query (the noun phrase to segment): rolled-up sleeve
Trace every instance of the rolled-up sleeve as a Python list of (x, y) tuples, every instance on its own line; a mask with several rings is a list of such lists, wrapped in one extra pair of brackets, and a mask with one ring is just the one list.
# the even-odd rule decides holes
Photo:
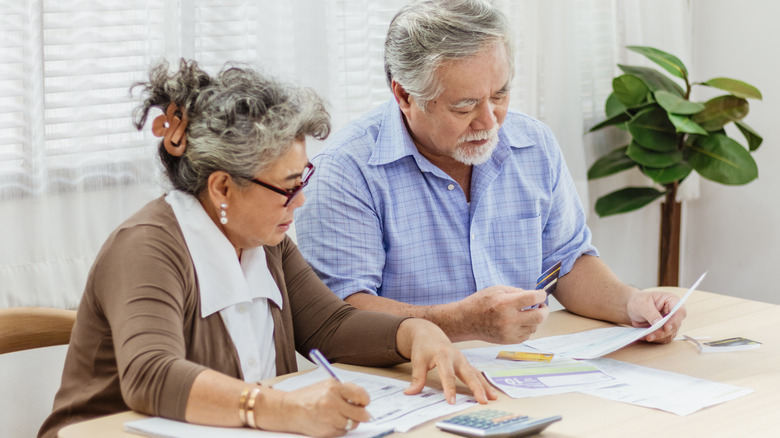
[(350, 159), (336, 159), (333, 155), (325, 154), (315, 157), (312, 161), (317, 167), (317, 171), (306, 189), (306, 203), (295, 211), (297, 239), (302, 253), (313, 269), (331, 291), (343, 299), (356, 292), (367, 292), (376, 295), (381, 286), (386, 253), (383, 245), (382, 222), (376, 213), (368, 182), (358, 168)]
[(562, 262), (561, 275), (568, 273), (578, 258), (583, 255), (598, 255), (598, 251), (591, 243), (591, 232), (586, 223), (585, 213), (578, 195), (572, 178), (558, 144), (549, 128), (545, 127), (542, 139), (553, 146), (545, 148), (550, 156), (551, 199), (550, 208), (542, 234), (542, 241), (544, 257), (543, 265), (545, 270), (558, 261)]

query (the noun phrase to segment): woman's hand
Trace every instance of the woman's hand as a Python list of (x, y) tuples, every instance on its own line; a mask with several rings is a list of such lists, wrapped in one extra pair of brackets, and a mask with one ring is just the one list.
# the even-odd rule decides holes
[(334, 379), (330, 379), (294, 391), (286, 392), (263, 387), (262, 399), (258, 401), (260, 405), (256, 410), (256, 424), (260, 429), (301, 433), (310, 436), (327, 437), (340, 436), (357, 427), (358, 423), (367, 421), (371, 418), (365, 407), (370, 401), (368, 393), (360, 386), (350, 383), (341, 383)]
[(399, 327), (397, 335), (397, 344), (399, 352), (405, 357), (410, 359), (412, 366), (412, 378), (410, 386), (403, 392), (408, 395), (420, 393), (425, 385), (428, 371), (437, 368), (445, 395), (447, 401), (451, 404), (455, 403), (456, 387), (456, 379), (459, 379), (469, 387), (477, 401), (482, 404), (497, 398), (497, 392), (486, 380), (478, 370), (471, 366), (461, 352), (450, 341), (443, 331), (436, 325), (430, 321), (412, 318), (403, 321)]

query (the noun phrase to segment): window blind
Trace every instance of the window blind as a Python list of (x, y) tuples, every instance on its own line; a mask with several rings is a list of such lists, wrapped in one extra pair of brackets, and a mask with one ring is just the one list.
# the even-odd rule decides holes
[(68, 185), (81, 184), (97, 178), (102, 182), (137, 178), (148, 173), (149, 142), (132, 127), (130, 116), (135, 103), (129, 98), (128, 89), (133, 82), (143, 79), (151, 59), (162, 57), (164, 53), (163, 6), (155, 2), (134, 0), (79, 1), (35, 1), (23, 2), (4, 0), (2, 26), (2, 50), (0, 118), (3, 122), (0, 158), (0, 195), (26, 194), (62, 190)]

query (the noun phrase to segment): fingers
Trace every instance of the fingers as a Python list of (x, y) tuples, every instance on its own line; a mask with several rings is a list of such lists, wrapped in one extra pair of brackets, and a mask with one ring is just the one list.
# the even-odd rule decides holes
[(331, 414), (327, 414), (327, 422), (331, 429), (329, 433), (332, 436), (338, 436), (343, 434), (358, 427), (359, 423), (370, 421), (370, 415), (365, 407), (370, 403), (370, 397), (365, 389), (353, 383), (348, 382), (344, 383), (339, 382), (334, 379), (329, 379), (326, 384), (328, 392), (334, 396), (330, 398), (332, 404), (326, 403), (320, 406), (323, 411), (331, 410)]
[(472, 366), (468, 364), (461, 364), (457, 373), (458, 377), (468, 386), (478, 403), (485, 404), (490, 400), (496, 400), (498, 396), (496, 391), (487, 381), (482, 374)]
[[(660, 296), (653, 296), (654, 300), (649, 300), (649, 305), (643, 305), (641, 308), (640, 317), (655, 324), (663, 315), (668, 315), (677, 303), (677, 297), (667, 294)], [(661, 344), (665, 344), (672, 341), (679, 330), (686, 315), (685, 307), (680, 307), (675, 313), (662, 327), (646, 336), (644, 340), (648, 342), (653, 342)]]
[(362, 407), (367, 406), (370, 402), (370, 397), (365, 389), (353, 383), (346, 382), (340, 385), (339, 390), (340, 396), (351, 404)]
[(546, 298), (546, 293), (538, 290), (530, 291), (514, 288), (509, 288), (510, 292), (502, 295), (498, 295), (491, 308), (486, 308), (482, 315), (480, 320), (482, 324), (480, 339), (490, 342), (504, 344), (511, 344), (525, 341), (536, 331), (538, 326), (545, 321), (549, 314), (549, 308), (544, 302)]
[(547, 294), (541, 290), (529, 290), (517, 289), (517, 292), (510, 294), (514, 302), (514, 308), (522, 310), (526, 310), (530, 308), (534, 308), (545, 303), (547, 299)]
[(640, 308), (640, 315), (644, 322), (650, 325), (654, 324), (663, 318), (663, 315), (650, 303), (648, 303)]
[(680, 308), (660, 329), (648, 335), (645, 339), (647, 342), (662, 343), (670, 343), (676, 336), (686, 315), (686, 311), (685, 308)]
[(452, 361), (446, 361), (443, 363), (438, 365), (438, 371), (445, 398), (449, 404), (454, 404), (456, 401), (456, 382), (457, 380), (453, 366)]
[(427, 379), (427, 373), (429, 369), (427, 361), (425, 358), (415, 357), (414, 354), (411, 361), (412, 367), (411, 384), (404, 390), (404, 394), (411, 395), (419, 394), (424, 387)]
[(348, 403), (345, 405), (341, 405), (338, 412), (341, 418), (335, 422), (335, 426), (344, 428), (348, 425), (352, 424), (354, 427), (347, 428), (350, 430), (357, 426), (360, 422), (369, 422), (371, 418), (365, 407)]
[(444, 351), (440, 351), (438, 355), (429, 362), (412, 362), (412, 378), (410, 386), (403, 392), (407, 395), (419, 394), (424, 388), (428, 370), (436, 366), (446, 401), (451, 404), (456, 403), (457, 387), (458, 379), (465, 383), (478, 403), (485, 404), (490, 400), (496, 400), (499, 394), (487, 381), (482, 374), (468, 362), (461, 352), (454, 348)]

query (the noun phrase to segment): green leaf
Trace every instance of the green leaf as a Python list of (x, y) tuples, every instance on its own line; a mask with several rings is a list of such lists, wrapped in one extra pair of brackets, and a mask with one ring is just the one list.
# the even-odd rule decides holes
[(687, 100), (674, 93), (663, 90), (658, 90), (654, 95), (657, 103), (669, 113), (688, 115), (695, 114), (701, 111), (706, 107), (703, 104)]
[(633, 160), (643, 166), (658, 168), (668, 167), (680, 163), (683, 159), (682, 151), (676, 150), (664, 152), (659, 152), (644, 148), (636, 142), (631, 142), (627, 149), (626, 154)]
[(615, 150), (600, 158), (592, 165), (588, 171), (587, 176), (589, 180), (595, 179), (607, 176), (636, 166), (636, 163), (625, 154), (628, 146), (624, 146)]
[(632, 107), (643, 103), (646, 99), (649, 89), (641, 79), (632, 75), (621, 75), (621, 76), (614, 78), (612, 82), (613, 93), (621, 103), (627, 107)]
[(758, 134), (750, 127), (742, 121), (740, 120), (734, 122), (745, 137), (748, 142), (748, 145), (751, 152), (757, 150), (761, 144), (764, 139)]
[(627, 113), (620, 113), (610, 118), (609, 118), (590, 128), (589, 132), (592, 132), (598, 130), (607, 126), (615, 125), (623, 123), (631, 119), (631, 116)]
[(717, 96), (705, 103), (705, 109), (692, 117), (692, 120), (708, 131), (714, 131), (723, 128), (727, 123), (742, 119), (749, 111), (749, 104), (745, 99), (731, 95)]
[(720, 89), (728, 92), (736, 96), (744, 98), (752, 98), (762, 100), (762, 94), (757, 88), (745, 82), (729, 78), (719, 77), (700, 83), (704, 85)]
[(641, 46), (627, 46), (628, 49), (643, 55), (660, 66), (673, 75), (682, 79), (686, 79), (688, 75), (687, 69), (681, 61), (675, 56), (663, 51), (651, 47)]
[(676, 134), (675, 126), (671, 123), (665, 111), (658, 106), (655, 105), (650, 108), (641, 111), (634, 116), (628, 124), (628, 129), (634, 140), (645, 148), (661, 152), (676, 150), (678, 146), (678, 134)]
[(659, 90), (665, 90), (683, 96), (685, 95), (684, 90), (675, 82), (666, 76), (654, 69), (645, 67), (635, 66), (628, 66), (618, 64), (618, 66), (624, 73), (636, 76), (643, 80), (650, 90), (654, 93)]
[(620, 102), (615, 94), (611, 93), (608, 97), (605, 103), (605, 113), (607, 118), (611, 118), (620, 113), (626, 112), (627, 108)]
[(595, 205), (595, 211), (601, 217), (624, 213), (636, 210), (650, 203), (656, 199), (666, 194), (654, 188), (646, 187), (628, 187), (608, 194), (598, 199)]
[(675, 126), (676, 132), (683, 133), (697, 134), (704, 135), (709, 135), (709, 133), (696, 123), (687, 117), (674, 114), (668, 114), (668, 118), (673, 124)]
[(688, 176), (693, 169), (691, 165), (685, 162), (681, 162), (669, 167), (662, 168), (642, 167), (642, 172), (649, 177), (655, 182), (661, 184), (668, 184), (677, 181), (682, 181)]
[(745, 184), (757, 178), (758, 172), (756, 163), (746, 148), (724, 134), (713, 134), (707, 137), (700, 137), (690, 149), (688, 161), (698, 173), (706, 178), (723, 184), (736, 185)]

